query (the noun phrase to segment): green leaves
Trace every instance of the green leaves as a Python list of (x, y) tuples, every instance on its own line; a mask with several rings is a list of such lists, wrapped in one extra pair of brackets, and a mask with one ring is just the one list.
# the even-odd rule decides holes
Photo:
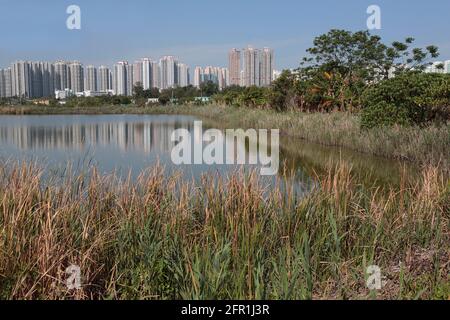
[(421, 125), (432, 121), (437, 122), (444, 122), (450, 120), (450, 75), (440, 74), (425, 74), (417, 72), (409, 72), (400, 75), (395, 78), (384, 81), (376, 85), (367, 92), (363, 99), (364, 109), (362, 115), (362, 127), (369, 128), (383, 126), (390, 126), (395, 124), (404, 125)]

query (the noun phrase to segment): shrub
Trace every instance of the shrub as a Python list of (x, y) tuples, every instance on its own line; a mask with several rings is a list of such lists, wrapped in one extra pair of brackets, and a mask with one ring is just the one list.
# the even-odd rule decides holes
[(450, 118), (450, 75), (446, 74), (427, 74), (415, 72), (407, 72), (388, 80), (383, 81), (375, 85), (364, 94), (363, 101), (362, 126), (368, 128), (397, 124), (404, 125), (422, 125), (431, 122), (447, 122)]

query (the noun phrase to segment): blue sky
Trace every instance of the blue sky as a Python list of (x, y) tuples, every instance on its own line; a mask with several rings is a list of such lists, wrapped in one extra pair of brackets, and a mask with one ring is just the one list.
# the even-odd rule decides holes
[[(275, 49), (277, 69), (296, 67), (315, 36), (326, 32), (332, 28), (342, 28), (355, 31), (365, 29), (367, 16), (366, 9), (370, 4), (380, 5), (382, 12), (382, 29), (376, 32), (389, 42), (411, 36), (415, 37), (417, 46), (433, 44), (440, 46), (442, 59), (450, 59), (450, 0), (413, 1), (409, 0), (319, 0), (313, 1), (291, 0), (136, 0), (121, 1), (113, 0), (0, 0), (0, 67), (5, 67), (15, 59), (40, 60), (77, 59), (86, 64), (111, 64), (119, 60), (133, 61), (141, 57), (157, 58), (167, 54), (174, 55), (192, 67), (210, 65), (227, 66), (227, 51), (234, 46), (240, 48), (250, 45), (257, 47), (269, 46)], [(66, 25), (66, 8), (72, 4), (80, 5), (82, 16), (82, 30), (67, 30)]]

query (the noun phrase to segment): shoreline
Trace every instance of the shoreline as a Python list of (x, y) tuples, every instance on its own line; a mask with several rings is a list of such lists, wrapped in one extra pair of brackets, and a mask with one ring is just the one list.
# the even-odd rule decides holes
[(0, 115), (116, 115), (123, 114), (146, 115), (192, 115), (211, 121), (221, 127), (229, 126), (238, 127), (244, 129), (279, 128), (282, 136), (297, 139), (327, 147), (335, 147), (344, 148), (358, 153), (420, 165), (432, 165), (441, 167), (445, 171), (450, 172), (450, 123), (439, 128), (433, 126), (424, 128), (414, 127), (396, 127), (365, 130), (360, 129), (358, 116), (343, 112), (327, 113), (315, 113), (285, 112), (281, 113), (270, 110), (230, 107), (218, 105), (190, 106), (185, 105), (179, 106), (170, 105), (166, 106), (138, 107), (134, 106), (73, 107), (25, 106), (0, 106)]

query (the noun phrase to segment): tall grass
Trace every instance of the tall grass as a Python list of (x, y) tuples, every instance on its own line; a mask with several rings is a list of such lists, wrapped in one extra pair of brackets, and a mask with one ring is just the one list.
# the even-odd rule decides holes
[(295, 112), (278, 113), (274, 111), (244, 108), (239, 108), (219, 106), (205, 106), (188, 108), (184, 107), (182, 111), (208, 118), (226, 126), (238, 126), (246, 128), (279, 128), (284, 135), (302, 139), (327, 146), (344, 147), (359, 152), (394, 159), (411, 161), (422, 165), (427, 164), (439, 165), (450, 173), (450, 125), (421, 127), (404, 127), (398, 126), (383, 128), (361, 129), (359, 116), (343, 112), (338, 112), (326, 114), (322, 113), (314, 113), (310, 114)]
[[(68, 174), (63, 182), (43, 176), (43, 170), (34, 165), (2, 164), (0, 168), (0, 299), (331, 299), (397, 298), (404, 299), (427, 298), (445, 299), (449, 297), (449, 234), (450, 186), (439, 170), (431, 166), (425, 169), (419, 182), (413, 185), (403, 184), (399, 190), (382, 190), (360, 186), (350, 167), (342, 165), (330, 168), (327, 173), (318, 177), (318, 187), (305, 198), (285, 197), (280, 186), (268, 191), (255, 174), (244, 175), (238, 171), (227, 178), (206, 174), (200, 182), (183, 181), (178, 174), (166, 175), (161, 167), (155, 167), (143, 172), (136, 181), (101, 175), (94, 169), (87, 175), (73, 176)], [(381, 291), (370, 293), (365, 284), (366, 267), (373, 264), (380, 266), (387, 283)], [(80, 266), (82, 274), (82, 289), (67, 290), (65, 269), (72, 264)]]

